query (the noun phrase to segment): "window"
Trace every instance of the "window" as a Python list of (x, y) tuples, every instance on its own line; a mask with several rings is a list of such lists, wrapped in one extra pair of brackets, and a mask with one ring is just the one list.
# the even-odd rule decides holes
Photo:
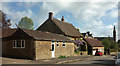
[(13, 48), (25, 48), (25, 40), (13, 40)]
[(57, 47), (59, 47), (59, 43), (57, 41)]
[(21, 48), (25, 48), (25, 40), (21, 40)]
[(54, 51), (55, 47), (54, 46), (54, 42), (52, 42), (52, 51)]
[(16, 47), (19, 48), (21, 47), (21, 43), (20, 40), (17, 40)]
[(62, 45), (64, 48), (66, 46), (64, 41)]
[(16, 40), (13, 40), (13, 48), (16, 48)]

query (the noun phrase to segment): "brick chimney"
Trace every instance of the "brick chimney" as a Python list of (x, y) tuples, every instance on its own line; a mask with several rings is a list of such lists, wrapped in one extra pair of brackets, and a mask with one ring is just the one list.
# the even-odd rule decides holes
[(64, 16), (62, 16), (61, 21), (65, 21)]
[(51, 12), (49, 12), (49, 19), (53, 20), (53, 13)]

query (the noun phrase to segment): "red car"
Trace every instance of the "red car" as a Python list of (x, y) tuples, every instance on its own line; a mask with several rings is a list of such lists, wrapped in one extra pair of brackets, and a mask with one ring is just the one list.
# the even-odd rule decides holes
[(95, 56), (102, 56), (103, 55), (102, 52), (98, 51), (96, 51)]

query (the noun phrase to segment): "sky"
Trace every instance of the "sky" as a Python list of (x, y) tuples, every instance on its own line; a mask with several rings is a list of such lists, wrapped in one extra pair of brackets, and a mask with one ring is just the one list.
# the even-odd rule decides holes
[(79, 28), (80, 32), (83, 33), (89, 31), (93, 34), (94, 37), (104, 37), (113, 36), (113, 28), (114, 24), (116, 26), (117, 34), (117, 39), (120, 39), (118, 36), (118, 6), (118, 2), (106, 1), (108, 2), (102, 2), (99, 0), (98, 1), (94, 0), (83, 2), (85, 1), (75, 1), (75, 2), (71, 0), (69, 1), (62, 1), (64, 0), (58, 1), (51, 1), (53, 2), (45, 1), (40, 1), (34, 2), (34, 0), (30, 0), (29, 2), (23, 1), (21, 2), (17, 1), (17, 2), (13, 0), (14, 1), (8, 0), (8, 2), (0, 2), (0, 4), (2, 4), (0, 8), (3, 12), (7, 14), (7, 18), (12, 20), (11, 21), (12, 25), (11, 26), (12, 28), (16, 28), (15, 22), (17, 24), (18, 24), (21, 18), (25, 16), (26, 16), (32, 19), (34, 23), (34, 28), (36, 29), (43, 23), (48, 19), (48, 14), (49, 12), (53, 12), (53, 17), (59, 19), (60, 21), (63, 15), (66, 23), (67, 22), (72, 24), (77, 28)]

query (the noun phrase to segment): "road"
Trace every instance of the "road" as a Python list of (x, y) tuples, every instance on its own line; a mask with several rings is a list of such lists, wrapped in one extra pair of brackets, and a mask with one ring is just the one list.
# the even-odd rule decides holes
[[(81, 59), (81, 60), (74, 62), (74, 61), (65, 63), (61, 63), (64, 64), (67, 65), (65, 64), (69, 65), (73, 64), (74, 66), (78, 65), (79, 66), (115, 66), (114, 63), (114, 58), (113, 60), (114, 56), (106, 55), (108, 56), (105, 55), (103, 56), (85, 56), (75, 57), (75, 59)], [(56, 59), (42, 60), (36, 61), (24, 59), (19, 59), (7, 58), (3, 57), (2, 60), (2, 64), (25, 64), (29, 66), (39, 64), (54, 64), (59, 61), (60, 62), (66, 60), (72, 60), (70, 58)], [(109, 64), (111, 65), (108, 65)]]
[(66, 63), (67, 64), (89, 64), (102, 65), (110, 64), (111, 66), (113, 64), (114, 66), (114, 58), (113, 60), (114, 56), (108, 56), (106, 57), (99, 57), (91, 59), (88, 59), (76, 62)]

